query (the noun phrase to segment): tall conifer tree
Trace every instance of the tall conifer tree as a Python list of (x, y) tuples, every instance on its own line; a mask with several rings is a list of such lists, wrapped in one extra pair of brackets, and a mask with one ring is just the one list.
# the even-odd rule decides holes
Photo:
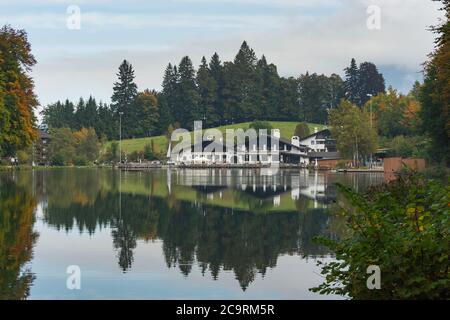
[(134, 71), (132, 65), (125, 59), (119, 67), (118, 81), (114, 83), (112, 99), (112, 107), (115, 113), (117, 121), (119, 118), (119, 113), (123, 113), (122, 118), (122, 136), (127, 138), (132, 137), (132, 131), (138, 118), (138, 114), (134, 108), (134, 102), (137, 96), (137, 86), (134, 80)]

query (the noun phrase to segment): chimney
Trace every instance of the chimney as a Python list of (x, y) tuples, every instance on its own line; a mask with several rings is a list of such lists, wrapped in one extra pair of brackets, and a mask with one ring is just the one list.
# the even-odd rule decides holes
[(317, 133), (318, 132), (318, 128), (316, 127), (314, 127), (314, 133)]
[(280, 137), (280, 130), (278, 129), (272, 129), (272, 136), (274, 136), (274, 137), (279, 139)]
[(300, 140), (298, 136), (293, 136), (291, 140), (291, 144), (298, 147), (300, 146)]

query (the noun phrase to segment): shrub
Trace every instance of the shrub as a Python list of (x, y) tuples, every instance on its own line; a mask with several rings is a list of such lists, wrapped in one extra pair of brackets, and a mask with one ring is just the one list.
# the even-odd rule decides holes
[(154, 159), (153, 148), (151, 144), (146, 144), (144, 148), (144, 150), (143, 154), (145, 159), (148, 160), (152, 160)]
[(51, 159), (51, 165), (54, 166), (64, 166), (65, 164), (65, 159), (64, 155), (60, 153), (56, 153)]
[[(318, 238), (319, 242), (331, 248), (336, 253), (336, 261), (323, 265), (321, 274), (325, 276), (325, 282), (319, 286), (310, 290), (324, 294), (338, 294), (358, 299), (450, 299), (450, 279), (449, 258), (450, 250), (449, 187), (435, 181), (426, 179), (418, 174), (408, 173), (390, 184), (370, 189), (366, 194), (359, 194), (348, 188), (341, 185), (337, 186), (350, 205), (351, 209), (342, 209), (342, 213), (346, 218), (346, 223), (350, 231), (350, 236), (337, 240)], [(366, 282), (369, 276), (366, 272), (369, 265), (378, 265), (381, 271), (381, 290), (368, 290)]]
[(343, 169), (347, 168), (347, 165), (348, 161), (344, 160), (339, 160), (336, 165), (336, 169)]
[(137, 151), (135, 151), (131, 152), (128, 156), (127, 154), (127, 161), (132, 162), (138, 162), (140, 158), (141, 159), (142, 159), (142, 155)]
[(25, 151), (18, 151), (17, 153), (17, 157), (19, 164), (24, 165), (22, 164), (27, 164), (29, 160), (29, 156), (27, 152)]
[(75, 157), (74, 161), (74, 165), (79, 166), (84, 166), (88, 165), (88, 161), (89, 162), (86, 157), (87, 156), (82, 155), (78, 155), (80, 156)]
[(308, 124), (304, 122), (300, 122), (296, 127), (295, 129), (294, 136), (298, 136), (299, 138), (303, 138), (309, 135), (310, 135), (310, 130)]

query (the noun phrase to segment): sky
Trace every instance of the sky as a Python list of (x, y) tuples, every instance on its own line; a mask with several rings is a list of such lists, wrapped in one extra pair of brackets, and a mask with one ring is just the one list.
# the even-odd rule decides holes
[[(96, 99), (109, 103), (119, 65), (125, 59), (131, 62), (135, 69), (136, 80), (139, 90), (161, 88), (163, 72), (169, 62), (178, 63), (184, 55), (189, 55), (197, 67), (203, 55), (209, 59), (215, 51), (219, 54), (222, 61), (232, 60), (245, 39), (259, 57), (264, 54), (269, 62), (276, 63), (280, 76), (298, 76), (307, 71), (328, 74), (337, 73), (343, 76), (343, 70), (354, 56), (358, 63), (365, 61), (374, 62), (385, 76), (387, 85), (391, 85), (402, 92), (408, 92), (415, 80), (422, 80), (422, 65), (434, 47), (434, 35), (428, 30), (429, 26), (437, 24), (442, 15), (437, 4), (429, 0), (146, 0), (0, 0), (0, 25), (7, 24), (27, 31), (37, 63), (32, 72), (41, 106), (68, 98), (74, 101), (92, 94)], [(79, 11), (79, 28), (73, 28), (77, 20), (73, 6)], [(375, 28), (368, 28), (367, 20), (377, 23)]]

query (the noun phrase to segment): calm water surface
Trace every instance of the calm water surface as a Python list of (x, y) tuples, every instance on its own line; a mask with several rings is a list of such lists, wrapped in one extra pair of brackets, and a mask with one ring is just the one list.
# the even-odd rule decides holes
[[(330, 214), (338, 197), (334, 183), (341, 182), (360, 190), (383, 181), (382, 174), (337, 174), (290, 170), (281, 171), (271, 177), (257, 170), (222, 169), (200, 170), (156, 170), (149, 172), (121, 172), (108, 169), (56, 169), (10, 173), (0, 173), (0, 299), (247, 299), (327, 299), (308, 290), (322, 282), (316, 261), (333, 259), (332, 253), (313, 242), (313, 237), (320, 235), (337, 237), (344, 232), (342, 221)], [(73, 265), (79, 266), (81, 273), (81, 290), (67, 290), (67, 267)]]

